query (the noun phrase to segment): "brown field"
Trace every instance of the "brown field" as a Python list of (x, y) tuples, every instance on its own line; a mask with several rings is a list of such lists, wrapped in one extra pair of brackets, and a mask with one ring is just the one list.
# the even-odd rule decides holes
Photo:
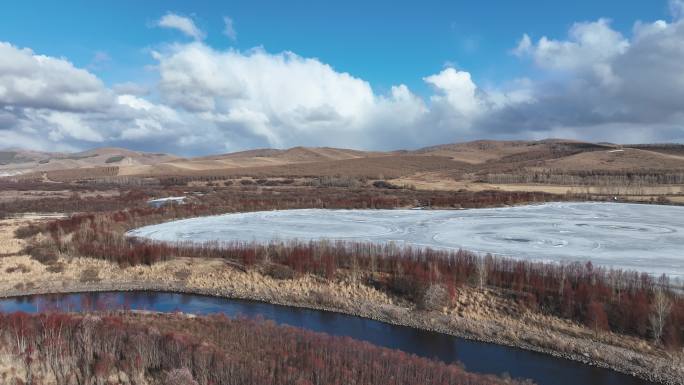
[(0, 178), (19, 181), (141, 186), (158, 185), (204, 185), (218, 182), (239, 183), (246, 178), (271, 180), (270, 184), (280, 184), (285, 178), (295, 185), (309, 185), (321, 177), (357, 179), (347, 184), (367, 187), (375, 180), (386, 180), (397, 186), (424, 190), (469, 191), (489, 190), (587, 194), (649, 200), (664, 197), (678, 204), (684, 191), (684, 146), (675, 144), (633, 145), (598, 144), (558, 139), (537, 141), (479, 141), (441, 145), (419, 149), (387, 152), (369, 152), (349, 149), (297, 147), (285, 150), (261, 149), (187, 159), (161, 154), (149, 154), (114, 148), (97, 149), (77, 154), (54, 154), (30, 152), (3, 154), (0, 173), (10, 173), (19, 170), (24, 174)]
[[(431, 171), (436, 170), (449, 170), (466, 167), (465, 163), (457, 162), (445, 157), (409, 155), (394, 155), (363, 158), (336, 160), (328, 160), (316, 162), (298, 163), (276, 166), (246, 167), (238, 167), (221, 169), (176, 171), (176, 173), (165, 176), (224, 177), (252, 176), (257, 177), (305, 177), (328, 176), (345, 176), (349, 177), (383, 179), (408, 175), (425, 170)], [(159, 175), (144, 175), (150, 177)]]
[(420, 190), (431, 190), (454, 191), (462, 190), (473, 191), (486, 191), (490, 190), (543, 192), (554, 194), (564, 194), (619, 195), (625, 197), (633, 196), (638, 197), (665, 196), (670, 197), (674, 200), (684, 197), (684, 185), (633, 186), (583, 186), (522, 183), (492, 183), (464, 180), (446, 179), (438, 172), (427, 172), (389, 180), (393, 184), (400, 186), (410, 185)]
[(612, 170), (664, 169), (669, 170), (680, 170), (684, 169), (684, 156), (674, 155), (645, 150), (628, 148), (602, 151), (587, 152), (545, 162), (544, 167), (553, 169), (568, 170), (587, 170), (591, 169)]
[(122, 166), (118, 175), (166, 175), (185, 174), (189, 172), (220, 170), (242, 168), (277, 166), (299, 163), (308, 163), (363, 158), (387, 155), (383, 153), (376, 153), (354, 150), (331, 148), (311, 148), (298, 147), (286, 150), (265, 149), (244, 151), (228, 154), (207, 156), (190, 159), (183, 159), (151, 165)]
[(24, 174), (34, 172), (41, 172), (111, 166), (125, 166), (146, 165), (172, 161), (179, 158), (172, 155), (139, 152), (121, 148), (99, 148), (77, 153), (56, 153), (18, 150), (12, 151), (0, 151), (0, 174), (9, 171), (18, 171)]

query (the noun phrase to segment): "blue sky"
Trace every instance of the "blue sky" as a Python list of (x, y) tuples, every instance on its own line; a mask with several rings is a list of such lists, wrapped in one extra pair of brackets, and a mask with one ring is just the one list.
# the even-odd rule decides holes
[[(440, 141), (468, 140), (481, 137), (530, 139), (554, 134), (590, 140), (682, 140), (681, 105), (673, 101), (665, 121), (654, 121), (648, 112), (633, 117), (626, 112), (639, 104), (625, 82), (634, 69), (622, 66), (627, 57), (663, 46), (656, 41), (639, 52), (638, 22), (648, 26), (662, 20), (668, 30), (659, 30), (665, 40), (679, 33), (681, 0), (587, 1), (372, 1), (123, 1), (110, 2), (74, 1), (5, 1), (0, 16), (0, 40), (16, 50), (27, 48), (34, 54), (63, 60), (101, 80), (104, 93), (122, 94), (114, 88), (120, 83), (136, 84), (148, 90), (137, 98), (174, 111), (173, 126), (158, 119), (157, 133), (184, 136), (172, 145), (172, 150), (194, 153), (230, 150), (256, 146), (329, 145), (375, 148), (387, 146), (414, 147)], [(58, 126), (47, 133), (51, 140), (35, 141), (34, 147), (50, 147), (55, 143), (68, 150), (103, 144), (121, 144), (143, 149), (158, 149), (159, 138), (147, 132), (120, 134), (131, 122), (106, 122), (101, 109), (112, 109), (98, 104), (96, 112), (72, 107), (59, 109), (46, 120)], [(232, 66), (240, 58), (259, 61), (252, 53), (256, 47), (270, 60), (277, 62), (281, 52), (293, 52), (302, 62), (311, 59), (334, 72), (311, 81), (311, 92), (277, 110), (270, 94), (254, 91), (254, 85), (267, 81), (267, 75)], [(365, 99), (397, 98), (394, 88), (401, 86), (421, 101), (398, 109), (416, 109), (401, 122), (381, 120), (391, 112), (383, 110), (355, 122), (364, 107), (338, 106), (338, 100), (318, 95), (316, 90), (346, 90), (351, 84), (336, 82), (342, 72), (368, 85), (373, 93), (350, 94), (350, 98)], [(0, 114), (0, 138), (13, 145), (22, 145), (37, 129), (26, 122), (44, 118), (46, 106), (55, 103), (18, 102), (16, 96), (3, 101), (0, 92), (0, 106), (9, 111), (4, 128)], [(222, 74), (234, 72), (233, 78), (217, 83), (231, 87), (231, 81), (244, 80), (246, 88), (235, 93), (215, 89), (197, 90), (201, 75), (184, 84), (169, 84), (168, 79), (177, 80), (181, 56), (196, 48), (206, 49), (196, 58)], [(598, 82), (606, 86), (591, 93), (614, 96), (616, 101), (597, 109), (584, 105), (585, 99), (575, 94), (584, 82), (591, 84)], [(174, 15), (190, 22), (203, 36), (197, 40), (177, 28), (159, 26), (164, 15)], [(396, 132), (373, 130), (380, 125), (405, 125), (396, 130), (413, 132), (383, 145), (382, 135), (396, 136)], [(211, 103), (200, 108), (178, 100), (178, 95), (190, 93), (201, 100), (210, 95)], [(658, 63), (674, 71), (671, 63), (682, 58), (677, 50), (672, 57), (661, 51)], [(573, 111), (558, 111), (556, 118), (539, 111), (555, 111), (563, 104), (572, 105)], [(679, 96), (679, 85), (668, 85), (668, 100)], [(225, 35), (225, 18), (231, 18), (235, 36)], [(300, 116), (293, 118), (293, 111), (318, 118), (299, 124)], [(606, 56), (599, 52), (624, 43), (624, 47)], [(69, 124), (89, 132), (70, 136)], [(515, 51), (525, 33), (531, 44)], [(196, 126), (211, 126), (201, 139)], [(439, 126), (432, 135), (420, 135), (431, 126)], [(617, 126), (630, 127), (629, 135), (621, 135)], [(296, 84), (279, 84), (283, 90), (297, 89)], [(251, 103), (244, 103), (245, 89), (250, 90)], [(512, 116), (521, 117), (520, 121), (504, 125)], [(553, 43), (550, 49), (539, 40), (544, 38)], [(260, 71), (279, 71), (265, 64)], [(478, 100), (462, 100), (464, 92)], [(178, 72), (159, 70), (167, 65)], [(658, 108), (665, 105), (657, 94)], [(580, 114), (576, 120), (563, 117)], [(444, 112), (449, 104), (454, 111)]]
[[(45, 1), (8, 1), (0, 15), (0, 37), (19, 46), (30, 47), (37, 52), (57, 57), (64, 56), (80, 67), (91, 66), (98, 52), (107, 53), (112, 63), (103, 63), (92, 71), (108, 82), (122, 82), (148, 78), (142, 67), (153, 63), (147, 50), (164, 42), (176, 40), (179, 32), (153, 28), (156, 21), (168, 11), (192, 17), (207, 34), (207, 43), (218, 48), (231, 46), (242, 50), (260, 46), (271, 52), (292, 51), (302, 56), (319, 58), (339, 71), (348, 72), (367, 80), (380, 89), (387, 89), (393, 84), (404, 83), (413, 88), (425, 87), (420, 78), (438, 71), (447, 63), (468, 69), (476, 82), (497, 82), (526, 73), (525, 65), (510, 54), (522, 34), (563, 38), (572, 24), (578, 21), (590, 21), (605, 17), (611, 19), (613, 28), (628, 34), (636, 20), (669, 19), (668, 2), (649, 0), (619, 1), (550, 1), (546, 0), (496, 1), (358, 1), (139, 1), (125, 0), (99, 3), (95, 8), (92, 1)], [(232, 18), (239, 36), (235, 42), (222, 35), (224, 15)]]

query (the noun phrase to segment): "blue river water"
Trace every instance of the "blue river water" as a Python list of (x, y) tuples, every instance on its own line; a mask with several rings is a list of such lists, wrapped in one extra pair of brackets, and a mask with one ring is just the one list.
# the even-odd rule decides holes
[(103, 293), (60, 294), (0, 299), (0, 311), (5, 312), (23, 311), (28, 313), (47, 310), (80, 311), (90, 309), (119, 309), (123, 308), (167, 312), (181, 311), (186, 313), (201, 314), (224, 313), (229, 316), (261, 317), (278, 323), (339, 336), (347, 336), (381, 346), (399, 350), (430, 358), (435, 358), (448, 363), (459, 362), (472, 372), (495, 374), (509, 373), (510, 377), (531, 379), (541, 385), (644, 385), (653, 383), (609, 370), (526, 350), (463, 339), (439, 333), (392, 325), (362, 318), (329, 312), (274, 305), (257, 302), (184, 294), (149, 292), (112, 292)]

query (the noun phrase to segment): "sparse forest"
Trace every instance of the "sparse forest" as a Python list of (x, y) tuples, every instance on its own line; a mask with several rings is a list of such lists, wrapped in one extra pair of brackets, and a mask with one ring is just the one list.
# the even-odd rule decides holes
[(676, 171), (650, 170), (621, 170), (617, 171), (605, 170), (587, 170), (579, 171), (548, 169), (530, 169), (512, 173), (493, 173), (487, 174), (482, 178), (483, 182), (499, 184), (524, 183), (546, 184), (570, 186), (595, 186), (602, 187), (607, 186), (640, 187), (663, 185), (684, 185), (684, 172)]
[(220, 315), (190, 318), (184, 315), (139, 314), (116, 312), (80, 315), (53, 313), (30, 315), (22, 313), (0, 314), (0, 350), (17, 364), (14, 378), (1, 378), (3, 384), (49, 385), (88, 385), (116, 383), (123, 384), (190, 385), (268, 384), (279, 385), (391, 384), (479, 385), (520, 384), (524, 382), (487, 375), (470, 374), (459, 366), (419, 357), (346, 338), (330, 336), (276, 324), (269, 321), (240, 318), (233, 319)]
[[(260, 244), (245, 243), (171, 244), (130, 239), (122, 235), (128, 229), (173, 218), (205, 213), (204, 208), (180, 205), (157, 209), (147, 208), (96, 214), (78, 215), (37, 226), (20, 228), (17, 233), (25, 238), (42, 231), (48, 237), (26, 250), (38, 260), (55, 260), (57, 253), (103, 259), (125, 266), (144, 264), (148, 265), (178, 257), (223, 259), (243, 268), (277, 273), (281, 278), (310, 273), (332, 281), (346, 275), (361, 280), (366, 284), (414, 302), (418, 308), (435, 301), (433, 297), (444, 297), (435, 302), (447, 304), (457, 298), (459, 287), (466, 285), (493, 287), (510, 293), (511, 298), (531, 310), (577, 321), (597, 331), (610, 331), (651, 339), (672, 349), (680, 349), (684, 340), (684, 300), (667, 277), (654, 278), (646, 274), (594, 267), (591, 263), (564, 265), (523, 261), (491, 256), (481, 256), (465, 251), (454, 252), (361, 243), (328, 242)], [(245, 206), (245, 210), (256, 209), (266, 202), (258, 201)]]
[[(184, 186), (128, 188), (103, 185), (93, 185), (69, 187), (69, 193), (62, 197), (35, 197), (0, 200), (0, 213), (53, 212), (71, 213), (88, 212), (99, 212), (130, 209), (147, 208), (146, 200), (156, 197), (188, 195), (191, 205), (175, 208), (177, 212), (184, 211), (189, 215), (201, 215), (231, 212), (297, 208), (384, 208), (413, 207), (472, 208), (577, 199), (581, 197), (532, 192), (483, 191), (479, 192), (417, 191), (409, 189), (385, 188), (359, 188), (359, 180), (352, 178), (335, 178), (323, 177), (310, 182), (317, 187), (299, 186), (290, 186), (287, 180), (277, 187), (270, 187), (259, 180), (243, 179), (249, 182), (227, 188), (201, 187), (188, 188)], [(0, 182), (0, 187), (5, 190), (30, 191), (21, 183)], [(65, 188), (47, 184), (35, 184), (33, 188), (44, 188), (48, 191), (58, 192)], [(108, 189), (117, 193), (107, 195)]]

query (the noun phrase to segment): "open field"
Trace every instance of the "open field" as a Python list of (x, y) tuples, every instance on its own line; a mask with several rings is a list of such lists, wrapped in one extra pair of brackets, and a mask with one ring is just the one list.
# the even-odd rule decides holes
[(543, 167), (552, 169), (567, 170), (585, 170), (598, 169), (605, 170), (670, 169), (681, 170), (684, 160), (684, 156), (678, 155), (673, 155), (654, 151), (631, 148), (625, 148), (602, 151), (596, 151), (581, 153), (547, 161)]
[(0, 174), (23, 174), (35, 172), (44, 172), (60, 170), (81, 169), (109, 166), (125, 166), (130, 167), (138, 165), (148, 165), (176, 160), (178, 157), (165, 154), (145, 153), (119, 148), (106, 147), (75, 153), (56, 153), (20, 150), (12, 150), (0, 151)]
[(664, 185), (624, 186), (616, 185), (606, 186), (549, 184), (531, 183), (491, 183), (480, 181), (470, 181), (446, 179), (438, 172), (426, 172), (389, 180), (389, 182), (399, 186), (411, 186), (421, 190), (429, 190), (456, 191), (460, 190), (475, 191), (497, 190), (508, 191), (531, 191), (555, 194), (564, 194), (569, 193), (573, 194), (612, 195), (627, 199), (634, 196), (648, 199), (661, 196), (673, 199), (684, 197), (684, 185)]
[[(57, 182), (89, 182), (119, 184), (172, 184), (184, 185), (200, 181), (207, 182), (236, 183), (245, 178), (267, 179), (290, 178), (306, 184), (319, 177), (354, 178), (365, 184), (370, 180), (390, 180), (399, 186), (409, 185), (419, 189), (466, 190), (501, 189), (505, 190), (586, 193), (602, 195), (665, 197), (678, 199), (684, 187), (684, 152), (679, 145), (620, 145), (587, 143), (560, 139), (536, 141), (480, 141), (441, 145), (415, 150), (400, 150), (388, 152), (368, 152), (346, 149), (297, 147), (285, 150), (264, 149), (195, 158), (181, 158), (158, 154), (145, 154), (110, 148), (70, 155), (28, 154), (15, 154), (15, 159), (45, 159), (70, 157), (76, 159), (62, 168), (55, 162), (49, 167), (38, 163), (32, 168), (23, 163), (21, 167), (10, 161), (0, 168), (5, 173), (10, 180), (37, 180)], [(116, 156), (130, 160), (106, 163)]]

